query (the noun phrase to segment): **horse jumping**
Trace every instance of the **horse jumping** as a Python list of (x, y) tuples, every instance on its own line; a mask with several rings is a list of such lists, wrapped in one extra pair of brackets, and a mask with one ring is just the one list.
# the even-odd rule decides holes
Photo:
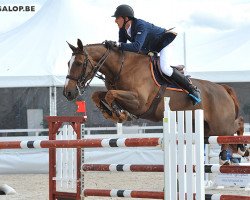
[[(239, 115), (239, 101), (234, 91), (231, 87), (214, 83), (209, 81), (190, 78), (191, 82), (200, 89), (202, 101), (199, 105), (193, 105), (192, 102), (185, 92), (181, 91), (175, 91), (160, 87), (155, 82), (150, 69), (151, 62), (149, 56), (130, 52), (122, 52), (115, 48), (109, 49), (102, 43), (83, 46), (82, 42), (78, 39), (76, 48), (70, 44), (69, 45), (73, 52), (71, 59), (68, 63), (69, 70), (64, 88), (64, 96), (69, 100), (75, 99), (81, 92), (87, 88), (94, 77), (97, 76), (104, 80), (107, 91), (97, 91), (92, 94), (92, 99), (96, 105), (100, 110), (106, 119), (116, 122), (123, 122), (129, 120), (133, 117), (146, 119), (157, 122), (162, 120), (164, 107), (163, 97), (170, 97), (170, 109), (174, 111), (183, 110), (189, 110), (204, 109), (204, 124), (205, 136), (231, 136), (240, 129), (239, 124), (237, 119)], [(103, 75), (97, 75), (98, 71)], [(222, 150), (225, 148), (222, 145)]]

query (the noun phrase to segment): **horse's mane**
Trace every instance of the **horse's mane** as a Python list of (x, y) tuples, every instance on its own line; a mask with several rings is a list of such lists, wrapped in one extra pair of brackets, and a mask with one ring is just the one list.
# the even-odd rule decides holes
[[(127, 54), (130, 54), (132, 56), (144, 56), (146, 58), (150, 57), (149, 56), (149, 55), (139, 52), (137, 52), (123, 51)], [(101, 46), (105, 47), (104, 42), (100, 43), (98, 43), (86, 44), (84, 47), (84, 48), (96, 46)], [(122, 51), (117, 48), (114, 48), (110, 50), (117, 52), (121, 52)]]
[(87, 44), (83, 47), (95, 46), (99, 46), (102, 45), (103, 46), (105, 44), (101, 43), (94, 43), (92, 44)]

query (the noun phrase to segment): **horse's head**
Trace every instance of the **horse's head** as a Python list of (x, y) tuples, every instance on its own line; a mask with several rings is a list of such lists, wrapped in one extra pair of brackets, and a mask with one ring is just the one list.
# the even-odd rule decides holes
[(93, 64), (91, 61), (92, 58), (89, 56), (87, 50), (84, 48), (82, 43), (80, 39), (78, 39), (77, 43), (78, 47), (74, 47), (74, 46), (68, 43), (69, 47), (73, 50), (72, 56), (69, 62), (68, 63), (68, 74), (66, 77), (66, 81), (64, 87), (64, 91), (63, 93), (66, 98), (71, 101), (77, 97), (81, 91), (84, 91), (86, 87), (86, 83), (94, 77), (95, 73), (95, 69)]

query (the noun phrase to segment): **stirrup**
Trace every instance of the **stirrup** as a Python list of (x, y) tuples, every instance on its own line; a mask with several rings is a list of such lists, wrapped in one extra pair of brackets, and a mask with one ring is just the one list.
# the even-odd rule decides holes
[(201, 101), (201, 99), (197, 97), (190, 93), (187, 95), (190, 96), (192, 100), (194, 105), (196, 105), (200, 103)]

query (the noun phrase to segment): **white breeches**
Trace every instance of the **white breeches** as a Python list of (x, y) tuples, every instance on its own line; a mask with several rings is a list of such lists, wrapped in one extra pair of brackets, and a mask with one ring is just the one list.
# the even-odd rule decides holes
[(162, 71), (165, 75), (170, 76), (172, 75), (173, 71), (172, 67), (170, 67), (170, 51), (169, 46), (167, 46), (163, 48), (160, 52), (160, 67)]

